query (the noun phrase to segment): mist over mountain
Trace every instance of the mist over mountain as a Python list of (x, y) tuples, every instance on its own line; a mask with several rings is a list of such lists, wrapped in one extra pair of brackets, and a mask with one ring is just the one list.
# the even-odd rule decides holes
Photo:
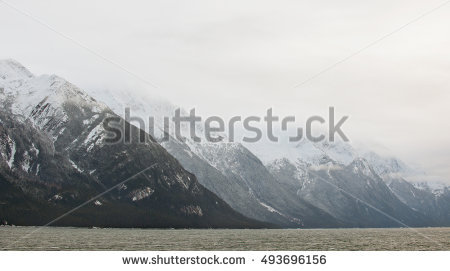
[[(344, 142), (308, 142), (272, 144), (263, 141), (253, 144), (226, 141), (226, 134), (223, 142), (209, 143), (205, 138), (202, 124), (196, 125), (195, 130), (201, 141), (176, 139), (174, 126), (170, 124), (169, 134), (165, 134), (163, 118), (173, 116), (176, 106), (164, 100), (132, 96), (126, 92), (91, 90), (84, 91), (57, 75), (35, 76), (15, 60), (2, 60), (0, 64), (0, 99), (2, 106), (0, 113), (0, 187), (0, 218), (22, 225), (41, 225), (150, 166), (148, 170), (59, 221), (54, 225), (133, 227), (270, 227), (274, 226), (298, 228), (353, 227), (441, 226), (450, 225), (450, 195), (448, 187), (430, 185), (420, 180), (423, 173), (392, 157), (385, 157), (370, 150), (362, 150)], [(124, 110), (129, 107), (132, 115), (141, 117), (148, 124), (148, 117), (154, 117), (155, 125), (153, 135), (148, 142), (139, 143), (136, 137), (145, 132), (132, 125), (132, 143), (106, 144), (107, 132), (103, 124), (105, 117), (116, 117), (124, 124)], [(188, 124), (181, 127), (183, 135), (190, 135)]]
[[(305, 140), (297, 143), (283, 142), (274, 143), (262, 140), (254, 143), (227, 142), (227, 134), (221, 134), (223, 141), (212, 143), (207, 141), (201, 124), (197, 123), (194, 133), (202, 139), (200, 143), (188, 138), (184, 141), (177, 140), (172, 122), (169, 127), (170, 141), (163, 140), (164, 131), (163, 116), (172, 117), (177, 107), (169, 102), (141, 97), (129, 97), (126, 92), (113, 92), (105, 98), (105, 92), (93, 92), (96, 98), (109, 102), (116, 113), (124, 115), (125, 108), (131, 108), (131, 115), (140, 117), (146, 121), (149, 116), (156, 116), (155, 121), (156, 138), (186, 169), (195, 174), (203, 185), (221, 197), (235, 209), (249, 217), (289, 227), (389, 227), (409, 225), (421, 226), (446, 225), (450, 222), (450, 213), (443, 211), (449, 203), (447, 198), (448, 188), (443, 184), (427, 186), (426, 174), (420, 170), (414, 169), (394, 157), (380, 155), (369, 149), (353, 146), (349, 143), (340, 141), (315, 143)], [(408, 201), (399, 196), (400, 192), (392, 185), (394, 176), (400, 178), (410, 186), (423, 193), (417, 193), (416, 201), (423, 201), (422, 196), (438, 202), (438, 206), (431, 212), (418, 209)], [(182, 134), (189, 136), (189, 126), (185, 124), (182, 128)]]
[[(83, 91), (64, 79), (54, 75), (35, 76), (14, 60), (1, 60), (0, 65), (0, 99), (2, 106), (0, 113), (0, 186), (0, 219), (13, 224), (22, 225), (43, 225), (70, 210), (87, 202), (88, 204), (52, 224), (66, 226), (139, 227), (185, 228), (190, 227), (242, 228), (265, 227), (271, 226), (247, 218), (232, 209), (218, 197), (198, 183), (196, 177), (187, 171), (163, 148), (153, 139), (145, 144), (138, 144), (136, 138), (141, 133), (132, 126), (133, 140), (129, 143), (106, 144), (104, 140), (107, 136), (103, 123), (105, 117), (117, 117), (123, 124), (123, 120), (105, 105), (98, 102)], [(103, 196), (90, 201), (94, 197), (127, 179), (129, 180)], [(134, 176), (145, 169), (141, 174)]]

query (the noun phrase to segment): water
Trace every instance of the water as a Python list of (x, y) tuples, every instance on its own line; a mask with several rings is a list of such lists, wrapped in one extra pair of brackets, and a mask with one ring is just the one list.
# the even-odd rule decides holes
[(174, 230), (138, 229), (102, 229), (68, 228), (6, 227), (0, 227), (0, 249), (15, 250), (298, 250), (303, 251), (326, 250), (450, 250), (450, 228), (394, 229), (326, 229), (290, 230)]

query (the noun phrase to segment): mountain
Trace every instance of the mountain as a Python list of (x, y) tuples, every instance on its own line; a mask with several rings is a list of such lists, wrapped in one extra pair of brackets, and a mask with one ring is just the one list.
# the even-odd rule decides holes
[[(267, 169), (261, 161), (240, 143), (226, 143), (226, 134), (214, 134), (214, 137), (224, 137), (224, 142), (210, 142), (206, 139), (202, 124), (198, 123), (195, 128), (195, 135), (200, 138), (200, 142), (196, 142), (189, 137), (189, 128), (187, 124), (181, 126), (181, 134), (187, 139), (179, 140), (175, 135), (175, 129), (173, 121), (169, 123), (168, 134), (164, 132), (164, 117), (172, 118), (177, 107), (164, 100), (152, 100), (145, 97), (128, 95), (124, 92), (108, 92), (107, 96), (104, 91), (90, 91), (91, 95), (106, 103), (119, 115), (125, 116), (125, 109), (129, 108), (131, 117), (139, 117), (145, 121), (147, 129), (149, 125), (148, 117), (154, 117), (154, 138), (189, 171), (196, 175), (200, 183), (220, 197), (234, 209), (248, 217), (286, 227), (340, 227), (345, 225), (325, 212), (314, 206), (297, 198), (291, 197), (289, 192), (279, 184), (277, 180)], [(188, 115), (185, 111), (181, 109), (182, 115)], [(163, 138), (169, 136), (169, 141)]]
[(288, 159), (278, 160), (268, 166), (273, 174), (287, 187), (300, 198), (316, 206), (346, 223), (346, 225), (353, 227), (395, 227), (407, 225), (412, 226), (428, 226), (434, 224), (426, 216), (413, 210), (400, 200), (395, 195), (364, 159), (357, 159), (348, 165), (340, 164), (330, 158), (325, 156), (318, 165), (311, 165), (300, 163), (292, 164)]
[[(0, 110), (0, 187), (0, 217), (22, 225), (42, 224), (128, 178), (148, 166), (153, 167), (59, 221), (57, 225), (85, 225), (128, 227), (269, 227), (274, 225), (293, 228), (443, 226), (450, 226), (450, 189), (446, 186), (429, 186), (425, 173), (410, 167), (396, 158), (383, 156), (368, 149), (357, 148), (346, 142), (327, 142), (273, 143), (262, 141), (255, 143), (228, 142), (225, 133), (214, 134), (223, 138), (223, 142), (207, 142), (201, 122), (193, 128), (201, 142), (189, 138), (190, 128), (187, 123), (181, 126), (181, 134), (188, 139), (182, 140), (176, 137), (174, 123), (168, 122), (169, 131), (165, 129), (164, 117), (173, 117), (177, 107), (166, 101), (121, 91), (89, 90), (85, 92), (60, 77), (53, 75), (35, 76), (17, 62), (9, 60), (0, 62), (0, 100), (3, 106)], [(146, 125), (139, 130), (140, 123), (130, 118), (132, 139), (130, 143), (107, 144), (103, 141), (109, 136), (102, 122), (107, 117), (117, 118), (122, 128), (125, 121), (125, 108), (129, 108), (131, 116), (141, 117)], [(151, 139), (142, 144), (136, 141), (141, 134)], [(154, 117), (154, 128), (149, 130), (150, 117)], [(181, 110), (182, 115), (187, 115), (187, 111)]]
[(419, 186), (413, 184), (398, 176), (387, 176), (385, 179), (389, 187), (398, 198), (414, 210), (431, 217), (435, 221), (437, 225), (446, 226), (450, 226), (450, 187), (445, 187), (438, 189), (432, 189), (426, 184)]
[[(194, 175), (184, 169), (181, 164), (152, 138), (145, 144), (138, 143), (136, 138), (144, 132), (131, 125), (131, 143), (106, 144), (105, 138), (109, 137), (102, 121), (108, 117), (116, 118), (123, 127), (124, 121), (105, 105), (98, 102), (82, 90), (64, 79), (54, 75), (35, 76), (15, 60), (1, 60), (0, 65), (0, 100), (2, 106), (0, 110), (0, 219), (19, 225), (43, 225), (75, 207), (80, 205), (112, 187), (117, 187), (52, 224), (54, 225), (73, 226), (129, 227), (163, 227), (184, 228), (188, 227), (207, 228), (211, 227), (236, 228), (272, 227), (272, 225), (247, 218), (235, 211), (226, 203), (199, 183)], [(145, 169), (141, 174), (134, 175)]]
[(411, 168), (399, 160), (392, 157), (384, 157), (372, 151), (359, 150), (344, 142), (325, 142), (315, 143), (304, 141), (290, 146), (283, 146), (286, 156), (279, 152), (270, 152), (270, 147), (265, 145), (258, 149), (258, 146), (251, 146), (267, 161), (266, 165), (272, 174), (284, 184), (291, 191), (296, 191), (297, 196), (342, 220), (348, 225), (358, 227), (415, 226), (444, 226), (449, 225), (450, 213), (448, 207), (450, 203), (448, 199), (448, 186), (437, 191), (429, 188), (421, 188), (405, 179), (424, 175), (424, 173)]
[[(423, 226), (440, 225), (446, 220), (418, 209), (409, 201), (405, 201), (388, 181), (388, 176), (395, 174), (407, 177), (420, 175), (424, 173), (412, 169), (398, 159), (381, 156), (370, 150), (357, 149), (345, 142), (324, 142), (316, 143), (308, 142), (277, 144), (261, 141), (257, 143), (243, 144), (237, 142), (227, 143), (226, 135), (222, 134), (223, 142), (207, 143), (201, 123), (195, 127), (195, 133), (202, 141), (196, 142), (190, 139), (188, 125), (182, 126), (181, 134), (188, 138), (184, 142), (175, 138), (173, 122), (169, 126), (169, 140), (164, 140), (163, 117), (172, 117), (177, 108), (167, 101), (146, 99), (146, 97), (132, 97), (121, 91), (106, 96), (101, 92), (96, 92), (94, 96), (110, 105), (117, 114), (124, 114), (125, 108), (130, 108), (132, 115), (147, 120), (149, 116), (155, 116), (155, 139), (188, 170), (196, 175), (202, 184), (227, 202), (231, 207), (249, 217), (287, 227), (388, 227), (409, 225), (414, 226)], [(443, 198), (437, 202), (442, 206), (440, 217), (450, 217), (449, 212), (445, 213), (446, 202)]]

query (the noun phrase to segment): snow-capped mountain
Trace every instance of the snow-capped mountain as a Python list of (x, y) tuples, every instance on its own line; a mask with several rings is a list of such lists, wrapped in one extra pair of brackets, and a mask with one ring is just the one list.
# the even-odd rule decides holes
[[(280, 144), (270, 143), (263, 146), (254, 145), (248, 147), (266, 160), (266, 165), (270, 172), (275, 176), (291, 190), (295, 190), (299, 197), (339, 218), (361, 226), (367, 223), (377, 226), (379, 222), (385, 225), (390, 224), (385, 219), (386, 215), (379, 216), (382, 212), (403, 222), (409, 226), (420, 221), (423, 226), (429, 223), (450, 223), (450, 217), (448, 195), (448, 187), (444, 186), (431, 188), (426, 183), (419, 183), (412, 181), (426, 175), (422, 171), (413, 169), (394, 157), (385, 157), (366, 149), (356, 149), (349, 143), (339, 141), (314, 143), (307, 141), (295, 144), (284, 144), (283, 148), (287, 155), (283, 156), (279, 151), (275, 151)], [(370, 210), (365, 210), (369, 205), (375, 207)], [(377, 215), (372, 212), (375, 208), (383, 212), (376, 211)], [(399, 223), (389, 219), (393, 223), (392, 227)], [(429, 201), (436, 203), (427, 205)], [(369, 204), (360, 204), (364, 202)]]
[(317, 165), (307, 165), (301, 162), (294, 164), (287, 159), (277, 160), (268, 166), (269, 170), (296, 196), (316, 206), (353, 227), (375, 227), (398, 226), (420, 226), (429, 225), (430, 221), (425, 215), (415, 211), (409, 207), (396, 196), (365, 159), (361, 158), (355, 160), (348, 165), (341, 164), (328, 157), (324, 157)]
[(316, 142), (312, 142), (305, 139), (299, 142), (288, 142), (288, 140), (281, 139), (279, 142), (274, 142), (264, 141), (256, 143), (247, 143), (245, 146), (258, 156), (265, 164), (269, 164), (276, 160), (287, 159), (294, 163), (300, 161), (312, 165), (320, 164), (323, 157), (328, 157), (334, 161), (341, 164), (348, 165), (358, 158), (363, 158), (369, 162), (377, 174), (383, 175), (387, 173), (404, 173), (406, 174), (413, 173), (413, 170), (408, 167), (402, 162), (392, 157), (387, 157), (381, 156), (372, 151), (361, 148), (355, 148), (351, 143), (338, 140), (332, 142), (326, 141)]
[[(200, 183), (223, 199), (234, 209), (248, 217), (288, 227), (334, 227), (342, 225), (329, 215), (309, 204), (296, 199), (292, 200), (288, 197), (283, 197), (289, 193), (278, 185), (276, 180), (259, 160), (249, 150), (239, 143), (215, 142), (217, 143), (207, 142), (201, 122), (195, 128), (195, 133), (202, 141), (196, 142), (190, 138), (190, 128), (186, 124), (181, 127), (181, 134), (186, 137), (185, 141), (178, 140), (176, 136), (173, 122), (169, 122), (169, 132), (170, 140), (163, 140), (164, 135), (164, 117), (172, 118), (177, 107), (162, 99), (152, 100), (145, 97), (131, 96), (124, 92), (116, 92), (92, 91), (91, 94), (97, 99), (111, 106), (115, 112), (121, 116), (125, 116), (125, 108), (130, 108), (130, 115), (139, 117), (145, 121), (147, 126), (149, 117), (154, 117), (154, 134), (157, 141), (189, 171), (196, 175)], [(214, 137), (220, 136), (226, 139), (226, 134), (215, 134)], [(182, 115), (188, 115), (186, 111), (182, 109)]]
[(292, 143), (281, 140), (277, 143), (265, 141), (244, 145), (263, 161), (264, 164), (269, 165), (278, 160), (285, 159), (289, 160), (293, 164), (299, 163), (310, 165), (315, 165), (320, 164), (323, 157), (328, 157), (336, 162), (344, 165), (348, 165), (357, 159), (362, 158), (367, 161), (376, 173), (385, 180), (390, 176), (395, 176), (403, 178), (417, 187), (427, 187), (431, 189), (441, 190), (447, 186), (444, 181), (430, 181), (431, 177), (427, 173), (420, 169), (411, 167), (402, 161), (392, 156), (380, 155), (366, 147), (359, 146), (355, 148), (351, 143), (338, 140), (334, 142), (324, 141), (315, 143), (307, 140), (303, 140), (298, 143)]
[(198, 183), (195, 176), (187, 171), (154, 140), (141, 144), (137, 143), (138, 129), (132, 126), (133, 140), (129, 143), (105, 144), (104, 139), (108, 136), (102, 121), (107, 117), (114, 117), (123, 122), (111, 109), (92, 98), (82, 90), (64, 79), (54, 75), (35, 76), (14, 60), (1, 60), (0, 65), (0, 101), (2, 106), (0, 110), (0, 203), (0, 218), (18, 225), (43, 225), (63, 213), (114, 186), (146, 168), (146, 171), (66, 217), (57, 221), (55, 225), (134, 227), (264, 227), (269, 226), (247, 218), (236, 212), (218, 197)]
[[(189, 126), (182, 127), (182, 132), (187, 138), (185, 142), (176, 139), (172, 125), (169, 130), (171, 140), (162, 142), (163, 132), (155, 133), (164, 148), (181, 162), (183, 166), (198, 177), (200, 183), (218, 195), (235, 209), (249, 217), (291, 227), (381, 226), (400, 226), (388, 216), (396, 217), (405, 224), (418, 225), (431, 225), (433, 221), (427, 220), (426, 215), (412, 209), (407, 202), (398, 197), (396, 192), (389, 186), (388, 177), (395, 174), (404, 178), (418, 173), (397, 159), (378, 155), (370, 150), (357, 149), (345, 142), (325, 142), (315, 143), (304, 141), (294, 144), (271, 143), (262, 141), (257, 143), (226, 143), (226, 135), (222, 135), (224, 142), (207, 143), (203, 135), (202, 124), (197, 124), (195, 132), (202, 142), (195, 142), (189, 138)], [(166, 101), (158, 100), (153, 101), (145, 97), (132, 97), (124, 92), (117, 92), (104, 98), (105, 92), (92, 93), (96, 98), (112, 105), (116, 113), (123, 115), (126, 107), (131, 109), (132, 115), (140, 117), (145, 120), (150, 116), (155, 116), (155, 131), (163, 131), (163, 116), (172, 117), (176, 107)], [(388, 215), (385, 215), (347, 195), (355, 193), (359, 197), (367, 198), (367, 203)], [(317, 178), (312, 172), (321, 175), (324, 171), (327, 182), (323, 183), (323, 178)], [(323, 197), (325, 190), (329, 191), (327, 197)], [(338, 189), (349, 190), (344, 193)]]
[[(0, 201), (16, 208), (4, 208), (0, 204), (0, 216), (12, 216), (20, 224), (39, 224), (84, 201), (155, 162), (155, 167), (136, 179), (92, 203), (79, 213), (61, 221), (61, 225), (91, 225), (183, 227), (257, 227), (275, 224), (285, 227), (365, 227), (450, 225), (450, 195), (448, 187), (432, 188), (420, 181), (421, 172), (413, 169), (395, 158), (382, 156), (372, 151), (357, 148), (346, 142), (308, 142), (276, 144), (263, 141), (251, 144), (227, 143), (225, 134), (216, 134), (225, 138), (224, 142), (207, 142), (201, 123), (195, 127), (195, 134), (202, 139), (199, 143), (189, 138), (191, 128), (184, 124), (180, 130), (186, 141), (176, 139), (174, 122), (169, 121), (169, 134), (164, 133), (164, 117), (173, 117), (177, 107), (166, 101), (124, 92), (82, 90), (64, 79), (54, 75), (35, 76), (16, 61), (0, 61), (0, 153)], [(133, 140), (128, 144), (105, 144), (104, 139), (108, 136), (102, 121), (107, 117), (117, 117), (124, 124), (125, 108), (129, 108), (131, 116), (141, 117), (146, 124), (145, 130), (153, 134), (148, 142), (138, 144), (139, 124), (132, 121)], [(154, 118), (154, 128), (149, 130), (149, 116)], [(16, 214), (27, 212), (26, 219)], [(41, 210), (42, 216), (36, 216), (36, 210)], [(262, 224), (252, 219), (272, 223)], [(189, 113), (181, 110), (182, 116)]]

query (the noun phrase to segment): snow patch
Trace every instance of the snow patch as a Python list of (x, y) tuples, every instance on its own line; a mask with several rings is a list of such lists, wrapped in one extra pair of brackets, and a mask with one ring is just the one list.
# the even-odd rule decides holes
[(21, 166), (24, 171), (27, 172), (29, 171), (31, 158), (28, 152), (29, 151), (25, 151), (24, 156), (23, 154), (24, 159)]
[(8, 161), (7, 162), (7, 163), (10, 169), (11, 168), (13, 167), (14, 159), (16, 152), (16, 143), (10, 139), (9, 139), (12, 143), (10, 156)]
[(72, 167), (76, 169), (76, 170), (81, 173), (84, 171), (82, 170), (71, 160), (68, 161), (71, 163)]
[(105, 136), (104, 129), (102, 125), (98, 125), (92, 129), (89, 133), (84, 141), (83, 145), (88, 145), (87, 152), (91, 151), (94, 147), (95, 146), (103, 142), (103, 140)]
[(53, 196), (50, 200), (62, 200), (63, 198), (61, 195), (57, 194)]
[(136, 190), (131, 193), (132, 195), (132, 201), (137, 201), (141, 200), (150, 196), (154, 193), (154, 190), (149, 187), (145, 187), (145, 188), (140, 190)]

